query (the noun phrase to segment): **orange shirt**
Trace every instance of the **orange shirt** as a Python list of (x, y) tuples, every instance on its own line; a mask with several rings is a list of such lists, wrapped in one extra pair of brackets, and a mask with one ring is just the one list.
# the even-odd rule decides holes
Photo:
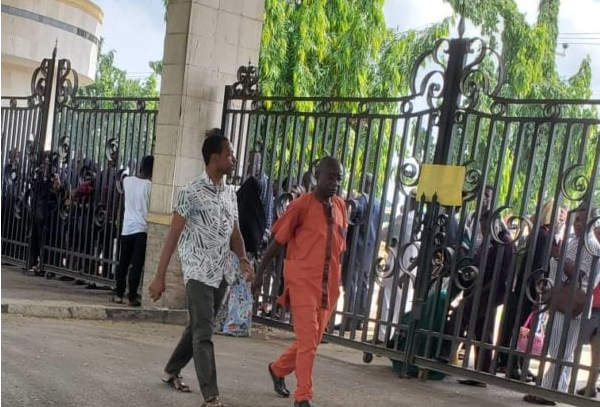
[(339, 286), (341, 275), (341, 257), (345, 249), (347, 223), (345, 202), (340, 198), (334, 195), (330, 200), (331, 210), (331, 217), (327, 217), (328, 205), (318, 200), (314, 193), (306, 193), (291, 202), (286, 211), (275, 223), (272, 229), (275, 240), (280, 244), (287, 245), (286, 256), (284, 262), (284, 271), (285, 285), (284, 294), (280, 297), (279, 302), (289, 306), (312, 306), (329, 309), (334, 308), (339, 296)]

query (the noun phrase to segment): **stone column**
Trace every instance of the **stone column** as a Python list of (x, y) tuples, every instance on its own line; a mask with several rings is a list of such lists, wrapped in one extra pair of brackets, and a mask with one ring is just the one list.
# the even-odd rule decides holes
[[(199, 174), (204, 168), (201, 150), (205, 129), (220, 126), (223, 101), (224, 87), (235, 82), (235, 74), (239, 66), (258, 61), (264, 4), (264, 0), (170, 0), (168, 9), (159, 110), (157, 118), (154, 167), (150, 211), (147, 218), (149, 227), (144, 279), (143, 299), (145, 306), (155, 305), (148, 299), (147, 288), (154, 276), (164, 241), (169, 228), (173, 203), (179, 188)], [(167, 275), (167, 292), (156, 305), (171, 308), (185, 308), (185, 295), (179, 259), (176, 253), (170, 263)]]

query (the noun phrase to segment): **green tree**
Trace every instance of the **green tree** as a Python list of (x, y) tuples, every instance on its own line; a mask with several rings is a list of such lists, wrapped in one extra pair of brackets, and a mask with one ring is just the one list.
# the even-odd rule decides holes
[[(488, 43), (498, 50), (505, 65), (506, 79), (500, 94), (505, 97), (520, 99), (589, 99), (591, 95), (591, 69), (589, 56), (580, 61), (579, 69), (569, 78), (561, 79), (557, 71), (555, 58), (558, 30), (559, 0), (540, 0), (537, 21), (531, 25), (526, 22), (524, 14), (519, 12), (515, 0), (472, 0), (464, 10), (465, 17), (481, 28), (481, 33)], [(535, 202), (552, 198), (559, 187), (560, 177), (570, 165), (582, 164), (581, 173), (588, 178), (592, 175), (594, 159), (598, 154), (598, 133), (593, 126), (569, 126), (562, 124), (537, 126), (533, 123), (518, 129), (508, 124), (499, 126), (494, 130), (501, 132), (507, 130), (507, 137), (491, 141), (490, 169), (491, 179), (499, 171), (501, 175), (500, 200), (518, 210), (531, 213), (535, 208)], [(580, 105), (565, 105), (560, 108), (560, 118), (597, 118), (596, 109)], [(509, 108), (510, 115), (520, 117), (543, 117), (549, 112), (544, 112), (545, 105), (515, 105)], [(478, 160), (482, 159), (489, 144), (486, 140), (479, 145)], [(457, 12), (461, 9), (462, 0), (447, 0)], [(502, 161), (500, 157), (503, 145), (513, 150)], [(519, 136), (521, 140), (520, 159), (513, 155)], [(487, 99), (480, 104), (479, 109), (484, 110), (489, 109), (492, 99)], [(577, 196), (576, 183), (569, 187), (571, 196)], [(485, 123), (480, 128), (480, 134), (484, 134), (490, 127)], [(561, 155), (568, 150), (566, 162), (561, 164)], [(600, 203), (600, 195), (596, 194), (596, 203)], [(588, 188), (599, 190), (596, 185)], [(531, 181), (527, 186), (526, 177)], [(581, 181), (581, 177), (572, 179)]]
[[(266, 96), (357, 97), (393, 97), (407, 95), (412, 64), (422, 52), (432, 47), (437, 40), (448, 35), (450, 18), (436, 24), (425, 30), (400, 32), (387, 28), (384, 20), (382, 0), (369, 1), (347, 0), (319, 0), (298, 2), (282, 0), (266, 0), (259, 63), (259, 81), (261, 93)], [(379, 158), (387, 156), (392, 146), (389, 136), (392, 124), (391, 120), (366, 122), (350, 118), (339, 120), (323, 120), (307, 115), (297, 118), (295, 126), (275, 126), (274, 131), (280, 134), (267, 134), (267, 156), (276, 152), (272, 142), (285, 138), (286, 149), (281, 151), (281, 159), (274, 161), (274, 172), (283, 177), (288, 174), (279, 167), (291, 162), (304, 167), (299, 169), (298, 177), (307, 170), (310, 162), (325, 151), (341, 157), (344, 165), (360, 175), (368, 171), (378, 178), (376, 184), (379, 194), (385, 178), (385, 161)], [(359, 112), (359, 102), (334, 102), (331, 107), (332, 112), (349, 115)], [(370, 111), (391, 114), (399, 109), (398, 102), (373, 104)], [(296, 102), (296, 111), (307, 112), (314, 110), (313, 101)], [(345, 140), (336, 144), (335, 138), (326, 134), (338, 134), (345, 132)], [(294, 139), (293, 128), (300, 134), (314, 134), (314, 137)], [(351, 185), (345, 185), (346, 189), (361, 189), (356, 178)], [(396, 143), (402, 142), (398, 136)], [(379, 154), (374, 153), (376, 147)]]
[[(106, 144), (112, 139), (116, 139), (120, 147), (119, 155), (121, 160), (127, 160), (138, 155), (140, 146), (146, 149), (143, 154), (150, 154), (153, 145), (156, 114), (158, 102), (153, 100), (141, 102), (140, 99), (149, 98), (158, 98), (157, 83), (157, 73), (152, 73), (144, 80), (127, 78), (127, 72), (114, 65), (115, 51), (102, 52), (102, 41), (99, 47), (96, 73), (94, 82), (87, 86), (78, 88), (78, 95), (77, 106), (69, 103), (61, 107), (59, 114), (68, 116), (72, 122), (69, 130), (76, 133), (78, 129), (85, 129), (88, 139), (93, 141), (80, 146), (82, 153), (89, 157), (97, 157), (105, 153)], [(86, 114), (85, 109), (104, 109), (115, 114)], [(121, 98), (131, 98), (125, 101)]]
[(110, 97), (158, 97), (157, 84), (157, 73), (152, 73), (144, 80), (127, 78), (127, 72), (119, 68), (114, 65), (115, 51), (111, 50), (105, 53), (102, 50), (102, 41), (99, 47), (97, 65), (94, 83), (87, 86), (79, 88), (78, 93), (81, 96)]
[(368, 1), (346, 0), (321, 0), (297, 2), (284, 0), (266, 0), (259, 62), (260, 86), (263, 95), (292, 96), (320, 96), (343, 97), (396, 96), (408, 91), (408, 75), (416, 58), (425, 50), (431, 47), (437, 39), (447, 36), (450, 20), (445, 20), (421, 31), (398, 32), (387, 28), (383, 16), (383, 0)]
[(158, 76), (162, 75), (163, 63), (163, 61), (162, 60), (159, 60), (155, 61), (151, 61), (149, 62), (149, 66), (156, 75)]

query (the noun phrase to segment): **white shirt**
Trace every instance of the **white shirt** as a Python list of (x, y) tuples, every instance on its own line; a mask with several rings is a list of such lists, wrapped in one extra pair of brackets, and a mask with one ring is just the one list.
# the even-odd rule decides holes
[(178, 243), (178, 249), (181, 261), (184, 283), (192, 279), (213, 287), (218, 287), (224, 276), (230, 285), (235, 277), (235, 272), (232, 262), (232, 254), (230, 248), (230, 239), (233, 231), (234, 221), (238, 219), (237, 199), (234, 187), (222, 184), (214, 185), (205, 172), (198, 178), (187, 184), (179, 191), (174, 211), (186, 219), (186, 222)]
[[(593, 275), (592, 288), (597, 286), (600, 281), (600, 272), (592, 270), (593, 256), (600, 256), (600, 245), (593, 235), (591, 236), (586, 234), (584, 238), (588, 240), (588, 245), (583, 247), (581, 250), (581, 255), (579, 265), (581, 284), (581, 289), (585, 291), (588, 286), (588, 282), (593, 271), (594, 271)], [(584, 243), (582, 239), (575, 237), (569, 241), (566, 252), (566, 258), (575, 262), (579, 246)], [(563, 273), (563, 282), (567, 276)]]
[(147, 232), (146, 215), (147, 215), (151, 188), (151, 181), (147, 179), (143, 179), (133, 176), (128, 176), (123, 181), (123, 186), (125, 201), (124, 219), (123, 220), (122, 235), (129, 235), (137, 233), (143, 233)]

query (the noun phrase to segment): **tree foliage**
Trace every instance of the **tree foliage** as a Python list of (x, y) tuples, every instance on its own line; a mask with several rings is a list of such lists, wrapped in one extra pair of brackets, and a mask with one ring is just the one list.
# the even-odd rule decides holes
[(127, 77), (127, 72), (119, 68), (114, 65), (115, 51), (111, 50), (105, 53), (102, 51), (102, 41), (99, 46), (96, 72), (94, 82), (87, 86), (79, 88), (78, 93), (81, 96), (110, 97), (158, 97), (157, 84), (157, 76), (154, 72), (145, 79), (132, 79)]
[[(447, 37), (452, 19), (447, 19), (424, 29), (398, 32), (386, 28), (383, 16), (383, 1), (321, 0), (306, 1), (266, 0), (259, 66), (261, 93), (266, 96), (387, 97), (407, 96), (410, 72), (419, 55), (432, 47), (438, 38)], [(537, 22), (529, 25), (514, 0), (474, 0), (462, 11), (463, 0), (447, 0), (456, 13), (463, 12), (464, 16), (480, 29), (483, 39), (500, 54), (505, 66), (505, 80), (500, 96), (519, 99), (586, 99), (590, 97), (591, 69), (589, 57), (582, 60), (578, 70), (569, 78), (563, 79), (557, 73), (555, 60), (560, 0), (540, 0)], [(577, 151), (582, 145), (588, 154), (583, 154), (586, 175), (591, 173), (598, 136), (590, 129), (562, 126), (551, 127), (530, 125), (519, 127), (509, 122), (484, 121), (469, 120), (465, 125), (465, 133), (472, 135), (465, 142), (465, 151), (457, 153), (476, 161), (480, 168), (489, 167), (484, 183), (499, 179), (500, 196), (498, 201), (511, 205), (516, 210), (532, 211), (530, 203), (546, 198), (558, 189), (560, 175), (566, 164), (561, 166), (558, 158), (569, 142), (571, 147), (567, 162), (578, 162)], [(348, 145), (359, 144), (356, 159), (362, 162), (369, 136), (364, 128), (354, 126), (348, 134)], [(544, 117), (539, 105), (510, 105), (510, 115), (520, 117)], [(597, 112), (584, 106), (564, 106), (560, 117), (596, 117)], [(424, 128), (409, 131), (417, 136), (411, 142), (424, 144), (426, 135)], [(492, 100), (483, 98), (476, 109), (489, 112)], [(382, 154), (386, 154), (390, 147), (388, 137), (382, 141)], [(487, 75), (493, 75), (493, 65), (484, 63), (482, 67)], [(378, 133), (378, 122), (370, 130), (371, 135)], [(292, 146), (291, 135), (287, 134), (287, 146)], [(471, 139), (475, 133), (483, 136), (477, 141)], [(389, 123), (385, 123), (384, 133), (389, 135)], [(378, 179), (382, 183), (384, 174), (379, 174)], [(314, 126), (310, 122), (306, 125), (312, 130)], [(550, 156), (553, 161), (544, 166)], [(347, 106), (351, 113), (356, 107)], [(280, 139), (284, 134), (273, 136)]]
[[(488, 43), (498, 50), (505, 65), (506, 79), (500, 95), (510, 98), (523, 99), (589, 99), (591, 95), (591, 66), (589, 56), (582, 60), (577, 71), (570, 78), (561, 78), (557, 71), (555, 58), (558, 30), (559, 0), (540, 0), (536, 22), (531, 25), (526, 22), (524, 14), (518, 11), (515, 0), (473, 0), (464, 11), (465, 17), (481, 28), (481, 33)], [(499, 132), (506, 131), (508, 147), (521, 143), (520, 158), (514, 156), (514, 149), (501, 159), (502, 138), (498, 138), (491, 147), (490, 174), (500, 173), (500, 201), (529, 212), (534, 210), (535, 202), (553, 198), (565, 171), (569, 165), (582, 165), (581, 174), (590, 179), (593, 169), (594, 159), (598, 154), (598, 135), (593, 126), (587, 127), (581, 125), (569, 126), (562, 124), (537, 126), (531, 123), (519, 128), (510, 125), (498, 126), (495, 130)], [(598, 112), (593, 108), (583, 105), (567, 105), (561, 107), (560, 118), (596, 118)], [(513, 105), (510, 114), (519, 117), (543, 117), (546, 113), (541, 111), (542, 105)], [(482, 159), (487, 145), (485, 141), (479, 146), (478, 160)], [(459, 10), (462, 2), (458, 0), (447, 0), (455, 10)], [(489, 129), (485, 123), (480, 128), (480, 135)], [(566, 161), (562, 165), (560, 158), (565, 153)], [(596, 194), (595, 201), (600, 204), (600, 195)], [(597, 186), (589, 185), (590, 189), (598, 190)]]
[(436, 40), (448, 34), (449, 20), (445, 20), (422, 31), (409, 31), (401, 33), (386, 27), (383, 14), (383, 0), (368, 1), (324, 0), (293, 2), (282, 0), (266, 0), (259, 65), (261, 92), (267, 96), (317, 96), (346, 97), (393, 96), (408, 91), (408, 77), (412, 63), (421, 52), (431, 47)]

